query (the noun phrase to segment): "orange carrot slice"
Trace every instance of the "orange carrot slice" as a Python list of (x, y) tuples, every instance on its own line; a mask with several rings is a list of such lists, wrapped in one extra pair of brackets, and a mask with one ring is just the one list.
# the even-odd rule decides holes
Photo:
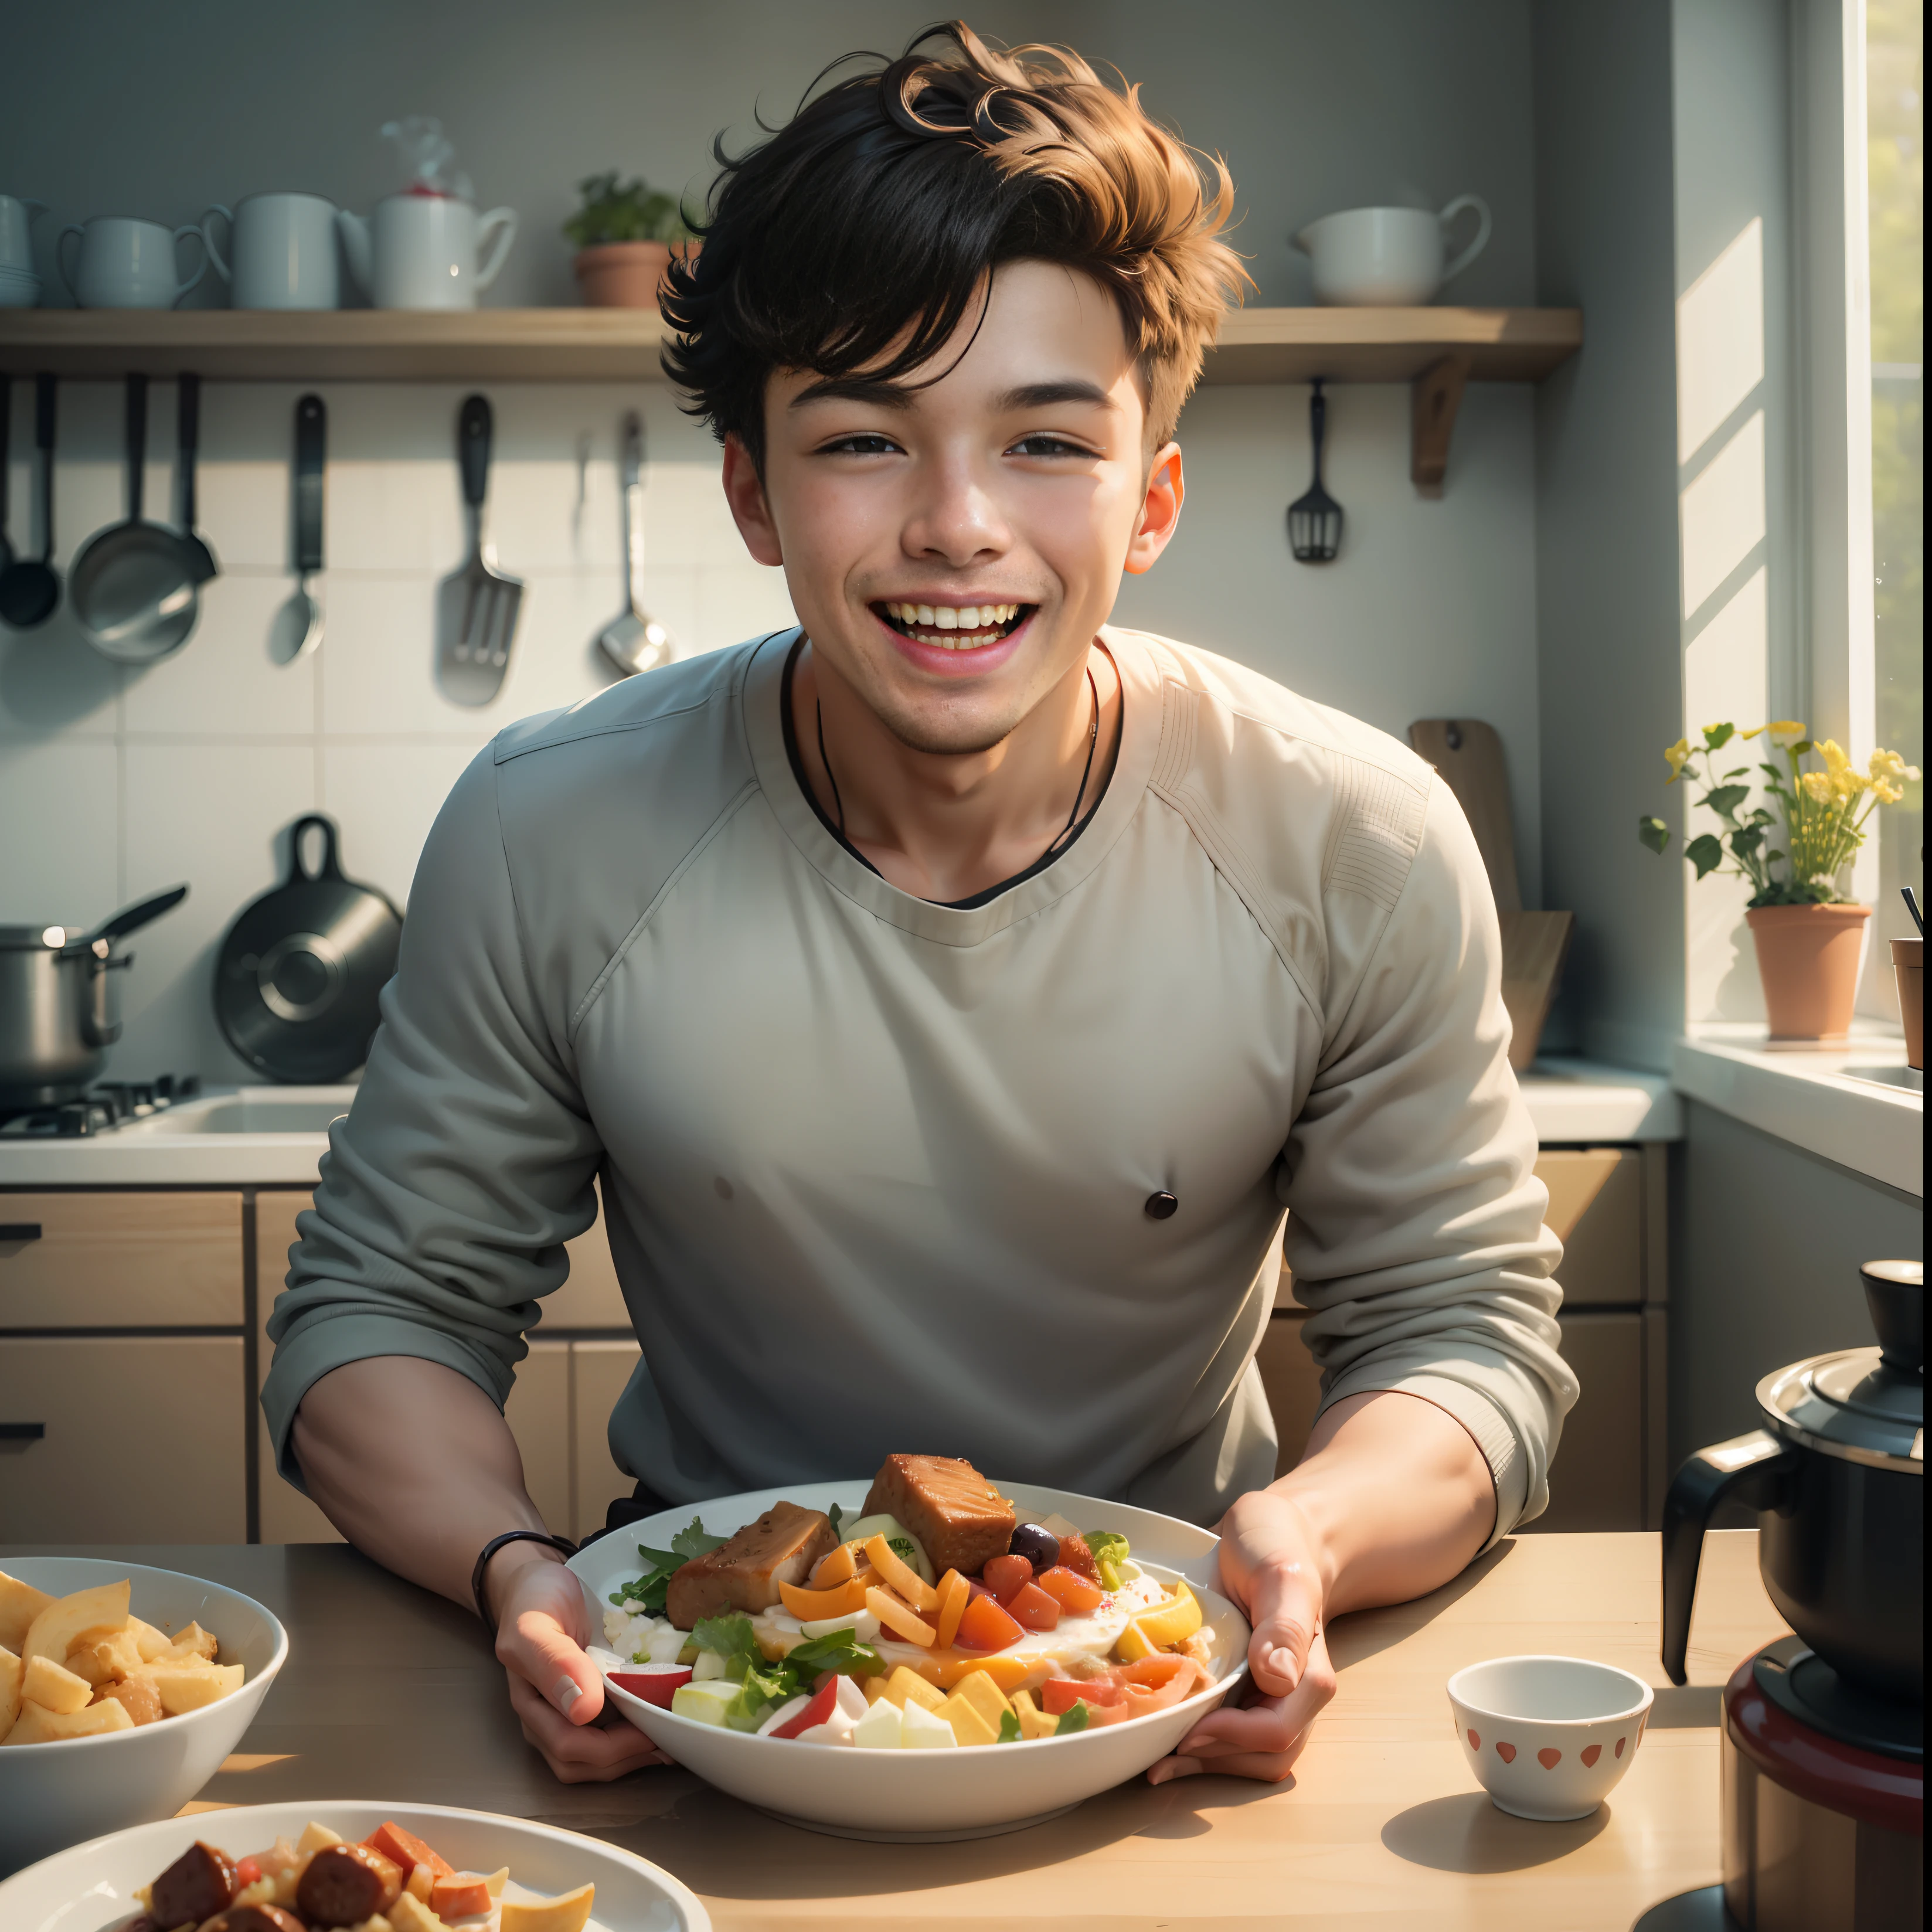
[(949, 1569), (940, 1581), (938, 1591), (937, 1642), (940, 1648), (951, 1647), (956, 1638), (960, 1620), (971, 1594), (966, 1580), (956, 1569)]
[(841, 1544), (818, 1563), (810, 1579), (810, 1587), (815, 1591), (826, 1591), (853, 1580), (858, 1567), (853, 1548), (848, 1544)]
[(864, 1546), (865, 1554), (882, 1580), (916, 1611), (929, 1612), (937, 1609), (939, 1600), (937, 1591), (893, 1552), (883, 1534), (870, 1538)]
[(905, 1603), (885, 1589), (871, 1586), (865, 1590), (864, 1606), (878, 1617), (882, 1626), (905, 1640), (922, 1646), (932, 1646), (937, 1641), (937, 1633)]
[(848, 1615), (867, 1608), (866, 1586), (855, 1580), (830, 1590), (809, 1590), (781, 1581), (778, 1589), (785, 1609), (803, 1622)]

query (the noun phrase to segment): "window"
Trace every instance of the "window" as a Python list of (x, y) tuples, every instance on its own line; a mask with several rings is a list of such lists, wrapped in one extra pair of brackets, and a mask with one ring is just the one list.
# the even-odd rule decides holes
[[(1923, 0), (1867, 0), (1865, 15), (1866, 175), (1870, 298), (1870, 404), (1874, 612), (1872, 672), (1875, 740), (1923, 767)], [(1905, 802), (1880, 812), (1876, 930), (1881, 935), (1912, 931), (1899, 890), (1909, 884), (1922, 896), (1923, 781), (1910, 786)]]

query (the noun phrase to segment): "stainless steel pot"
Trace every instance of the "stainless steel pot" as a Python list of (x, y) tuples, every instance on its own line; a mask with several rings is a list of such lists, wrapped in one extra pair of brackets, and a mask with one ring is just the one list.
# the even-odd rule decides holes
[(1665, 1502), (1663, 1531), (1663, 1664), (1674, 1682), (1682, 1684), (1701, 1542), (1712, 1510), (1727, 1499), (1759, 1510), (1760, 1571), (1769, 1597), (1804, 1642), (1847, 1681), (1869, 1691), (1918, 1702), (1922, 1694), (1923, 1264), (1877, 1261), (1862, 1269), (1868, 1309), (1882, 1346), (1820, 1355), (1766, 1377), (1755, 1391), (1766, 1426), (1690, 1456), (1676, 1473)]
[(104, 1066), (107, 1049), (121, 1034), (115, 974), (132, 964), (134, 955), (116, 950), (118, 941), (179, 903), (189, 890), (184, 884), (122, 910), (92, 932), (83, 934), (58, 926), (0, 927), (0, 1112), (58, 1105), (76, 1097), (93, 1084)]

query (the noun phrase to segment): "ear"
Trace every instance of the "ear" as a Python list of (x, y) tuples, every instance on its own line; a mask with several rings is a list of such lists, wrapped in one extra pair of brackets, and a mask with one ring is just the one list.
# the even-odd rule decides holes
[(754, 560), (762, 565), (776, 566), (783, 562), (779, 539), (763, 484), (748, 448), (736, 432), (728, 434), (724, 441), (722, 482), (728, 503), (740, 534)]
[(1129, 547), (1124, 567), (1127, 574), (1140, 574), (1150, 569), (1166, 547), (1177, 527), (1185, 495), (1181, 452), (1178, 444), (1170, 442), (1155, 454), (1150, 467), (1145, 496), (1139, 521)]

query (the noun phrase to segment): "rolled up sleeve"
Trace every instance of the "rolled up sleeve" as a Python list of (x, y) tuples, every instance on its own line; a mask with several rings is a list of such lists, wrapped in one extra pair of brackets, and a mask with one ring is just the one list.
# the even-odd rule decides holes
[(1348, 1396), (1389, 1389), (1425, 1397), (1461, 1421), (1484, 1455), (1496, 1484), (1497, 1538), (1546, 1507), (1549, 1466), (1578, 1384), (1558, 1352), (1560, 1243), (1544, 1224), (1547, 1192), (1534, 1173), (1537, 1139), (1507, 1058), (1510, 1028), (1501, 998), (1501, 940), (1481, 856), (1454, 796), (1438, 782), (1431, 787), (1418, 850), (1402, 890), (1359, 971), (1343, 986), (1320, 1068), (1285, 1151), (1281, 1192), (1289, 1209), (1284, 1247), (1298, 1299), (1311, 1311), (1304, 1334), (1323, 1378), (1323, 1409)]
[(562, 1244), (592, 1224), (599, 1143), (580, 1096), (562, 1028), (544, 1014), (530, 971), (498, 814), (496, 765), (487, 748), (460, 779), (433, 828), (416, 877), (397, 974), (382, 996), (382, 1022), (350, 1114), (333, 1128), (312, 1207), (299, 1216), (288, 1276), (268, 1325), (275, 1354), (261, 1396), (281, 1474), (300, 1485), (288, 1441), (295, 1413), (308, 1389), (334, 1368), (377, 1355), (407, 1355), (439, 1362), (469, 1377), (500, 1406), (508, 1394), (539, 1298), (560, 1284), (568, 1270)]

